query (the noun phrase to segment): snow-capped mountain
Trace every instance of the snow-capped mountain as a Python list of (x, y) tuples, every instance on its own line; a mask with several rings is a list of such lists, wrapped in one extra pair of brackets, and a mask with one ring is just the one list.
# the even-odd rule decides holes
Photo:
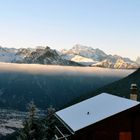
[(114, 68), (120, 69), (121, 68), (123, 69), (128, 68), (126, 69), (138, 68), (138, 65), (136, 63), (128, 61), (126, 61), (122, 58), (121, 58), (117, 60), (114, 66)]
[(122, 58), (117, 59), (114, 63), (111, 59), (106, 59), (102, 61), (92, 65), (92, 66), (99, 67), (109, 68), (122, 69), (128, 69), (139, 68), (139, 67), (136, 63), (128, 61), (126, 61)]
[(18, 57), (15, 57), (16, 54), (18, 50), (13, 48), (6, 48), (0, 47), (0, 61), (3, 62), (11, 62), (15, 60), (16, 59), (18, 59)]
[[(28, 49), (24, 48), (20, 48), (20, 50), (19, 48), (16, 54), (15, 55), (15, 59), (16, 57), (15, 61), (11, 61), (14, 62), (18, 63), (23, 62), (24, 59), (29, 56), (32, 52), (36, 50), (37, 49), (26, 48)], [(18, 56), (18, 60), (17, 58)]]
[(93, 64), (97, 62), (93, 60), (94, 59), (84, 57), (79, 55), (75, 55), (72, 59), (71, 57), (71, 61), (73, 61), (81, 64), (84, 65), (88, 66)]
[(17, 63), (32, 63), (47, 64), (64, 65), (72, 65), (76, 66), (81, 65), (81, 64), (68, 60), (66, 60), (62, 59), (62, 58), (58, 53), (58, 51), (50, 49), (49, 47), (45, 47), (47, 48), (40, 46), (39, 46), (35, 48), (22, 48), (18, 49), (12, 48), (6, 48), (0, 47), (0, 62)]
[(42, 48), (38, 48), (27, 55), (26, 56), (23, 60), (22, 62), (25, 63), (32, 63), (43, 64), (47, 64), (62, 65), (73, 65), (77, 66), (81, 64), (68, 60), (62, 59), (62, 57), (58, 54), (56, 50), (53, 50), (48, 47), (44, 48), (46, 49)]
[(68, 59), (68, 60), (73, 58), (74, 57), (76, 56), (74, 55), (78, 55), (83, 57), (92, 59), (94, 61), (101, 61), (105, 58), (107, 57), (107, 53), (106, 55), (102, 50), (98, 49), (94, 49), (91, 47), (80, 45), (76, 44), (78, 45), (76, 45), (72, 48), (68, 50), (65, 49), (61, 51), (62, 55), (61, 55), (64, 59)]
[(69, 60), (80, 63), (85, 65), (89, 65), (93, 66), (109, 68), (123, 69), (132, 68), (137, 68), (140, 66), (135, 62), (133, 61), (128, 58), (124, 58), (120, 56), (116, 55), (107, 55), (106, 53), (99, 49), (94, 49), (91, 47), (80, 45), (75, 45), (74, 47), (68, 50), (65, 49), (61, 51), (61, 55), (63, 58), (64, 59)]
[(74, 66), (81, 65), (81, 64), (87, 66), (95, 66), (109, 68), (125, 69), (132, 68), (136, 68), (140, 67), (140, 60), (139, 56), (136, 62), (135, 62), (131, 60), (128, 58), (124, 58), (120, 56), (116, 55), (109, 55), (99, 49), (95, 49), (91, 47), (80, 45), (75, 45), (74, 47), (68, 50), (64, 49), (60, 51), (50, 49), (49, 47), (44, 48), (46, 47), (39, 46), (35, 48), (22, 48), (18, 49), (12, 48), (6, 48), (0, 47), (0, 62), (19, 63), (34, 63), (45, 64), (64, 65), (70, 65)]
[(6, 48), (0, 47), (0, 62), (11, 62), (9, 63), (15, 62), (19, 62), (23, 60), (27, 55), (33, 51), (33, 49), (26, 49), (22, 48), (18, 49), (14, 48)]

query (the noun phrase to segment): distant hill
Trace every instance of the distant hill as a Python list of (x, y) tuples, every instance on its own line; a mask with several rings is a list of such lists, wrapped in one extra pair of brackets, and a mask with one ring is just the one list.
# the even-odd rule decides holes
[(122, 79), (107, 85), (100, 88), (94, 91), (89, 93), (74, 100), (72, 100), (74, 101), (70, 103), (67, 105), (75, 104), (73, 103), (79, 102), (88, 98), (92, 97), (101, 93), (105, 92), (115, 95), (127, 98), (130, 98), (130, 94), (131, 92), (130, 87), (132, 83), (136, 83), (138, 86), (138, 90), (139, 94), (138, 99), (140, 102), (140, 68), (133, 73), (126, 77)]
[(13, 64), (1, 63), (0, 66), (0, 107), (15, 109), (24, 110), (26, 109), (26, 106), (32, 99), (38, 107), (44, 109), (50, 105), (52, 105), (58, 109), (63, 107), (64, 105), (80, 96), (86, 95), (86, 94), (110, 83), (118, 80), (128, 75), (134, 71), (132, 70), (124, 70), (106, 69), (102, 68), (84, 67), (61, 66), (54, 66), (31, 64)]

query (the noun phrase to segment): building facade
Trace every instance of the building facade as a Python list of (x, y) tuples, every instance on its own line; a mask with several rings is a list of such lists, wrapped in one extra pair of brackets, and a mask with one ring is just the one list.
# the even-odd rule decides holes
[[(140, 140), (140, 103), (136, 101), (119, 97), (105, 93), (100, 94), (94, 97), (79, 103), (65, 109), (58, 111), (55, 115), (56, 117), (60, 122), (63, 126), (60, 131), (59, 127), (58, 130), (62, 133), (60, 137), (56, 136), (56, 140)], [(64, 126), (68, 131), (63, 132), (63, 131)]]

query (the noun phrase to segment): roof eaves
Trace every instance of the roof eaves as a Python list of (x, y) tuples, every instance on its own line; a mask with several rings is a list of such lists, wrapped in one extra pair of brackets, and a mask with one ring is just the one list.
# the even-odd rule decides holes
[(55, 113), (54, 115), (64, 126), (68, 129), (70, 133), (74, 135), (75, 133), (75, 131), (67, 124)]

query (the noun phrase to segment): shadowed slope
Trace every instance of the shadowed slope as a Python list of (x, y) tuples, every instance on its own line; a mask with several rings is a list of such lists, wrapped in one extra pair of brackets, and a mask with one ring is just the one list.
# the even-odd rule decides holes
[(86, 95), (86, 94), (99, 88), (105, 85), (120, 79), (124, 77), (133, 72), (129, 70), (115, 70), (99, 68), (84, 67), (56, 66), (41, 65), (29, 64), (11, 64), (1, 63), (0, 66), (0, 107), (6, 107), (14, 109), (18, 109), (22, 110), (26, 109), (26, 106), (32, 99), (38, 107), (44, 109), (50, 105), (53, 105), (57, 109), (62, 108), (66, 104), (71, 101), (80, 96)]

